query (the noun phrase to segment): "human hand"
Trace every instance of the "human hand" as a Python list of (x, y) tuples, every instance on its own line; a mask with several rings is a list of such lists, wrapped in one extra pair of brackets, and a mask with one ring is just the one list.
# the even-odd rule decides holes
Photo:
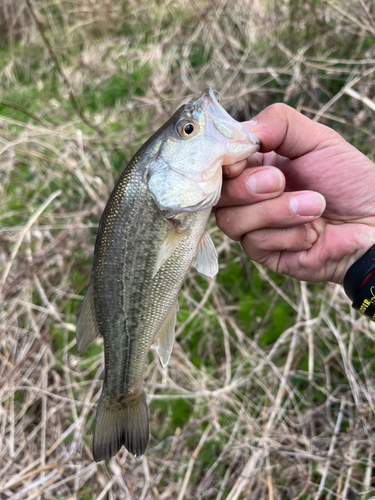
[(330, 281), (342, 284), (346, 271), (358, 259), (375, 243), (375, 164), (331, 129), (313, 121), (284, 104), (276, 104), (268, 107), (255, 118), (256, 124), (249, 122), (244, 124), (260, 139), (261, 152), (233, 165), (224, 167), (224, 179), (221, 198), (215, 210), (217, 226), (232, 239), (240, 242), (248, 256), (273, 271), (306, 281)]

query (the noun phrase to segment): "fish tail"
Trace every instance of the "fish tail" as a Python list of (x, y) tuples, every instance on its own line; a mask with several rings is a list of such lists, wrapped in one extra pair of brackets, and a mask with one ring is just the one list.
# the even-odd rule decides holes
[(107, 395), (104, 389), (98, 404), (94, 431), (93, 444), (93, 457), (96, 462), (108, 459), (117, 454), (123, 444), (135, 457), (139, 457), (143, 455), (147, 447), (149, 439), (149, 431), (148, 410), (146, 396), (144, 391), (142, 391), (140, 398), (130, 404), (124, 404), (120, 402), (113, 396)]

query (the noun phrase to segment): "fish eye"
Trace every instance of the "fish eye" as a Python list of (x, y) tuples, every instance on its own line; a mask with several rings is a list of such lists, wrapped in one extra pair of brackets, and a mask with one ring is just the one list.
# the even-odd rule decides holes
[(198, 129), (198, 125), (194, 123), (195, 122), (189, 120), (189, 121), (184, 120), (177, 124), (177, 130), (178, 134), (182, 137), (188, 137), (196, 134), (194, 134)]
[(184, 128), (184, 132), (189, 135), (194, 131), (194, 125), (190, 124), (187, 124)]

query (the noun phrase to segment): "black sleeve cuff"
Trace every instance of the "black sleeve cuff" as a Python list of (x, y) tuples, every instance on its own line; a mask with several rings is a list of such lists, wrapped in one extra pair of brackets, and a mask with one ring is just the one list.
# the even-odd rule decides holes
[(344, 278), (344, 291), (353, 302), (352, 307), (369, 317), (373, 321), (375, 321), (375, 274), (365, 281), (372, 271), (375, 271), (375, 245), (373, 245), (366, 253), (349, 268)]

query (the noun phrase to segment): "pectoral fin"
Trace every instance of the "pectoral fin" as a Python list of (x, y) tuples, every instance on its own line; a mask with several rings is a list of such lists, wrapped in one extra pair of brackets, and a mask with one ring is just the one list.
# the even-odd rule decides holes
[(201, 273), (212, 278), (218, 273), (218, 258), (216, 250), (211, 238), (207, 232), (205, 231), (198, 245), (197, 252), (194, 258), (192, 263), (200, 273)]
[(154, 277), (160, 268), (164, 263), (172, 254), (178, 245), (181, 241), (186, 231), (184, 230), (179, 230), (176, 225), (173, 225), (167, 234), (159, 250), (156, 261), (153, 275)]
[(95, 316), (93, 286), (93, 280), (91, 280), (83, 301), (82, 307), (78, 318), (76, 332), (76, 338), (77, 348), (80, 354), (100, 335)]
[(178, 309), (178, 302), (177, 299), (168, 314), (164, 322), (157, 335), (155, 346), (159, 356), (161, 363), (163, 367), (167, 366), (169, 361), (173, 346), (176, 320), (176, 317)]

